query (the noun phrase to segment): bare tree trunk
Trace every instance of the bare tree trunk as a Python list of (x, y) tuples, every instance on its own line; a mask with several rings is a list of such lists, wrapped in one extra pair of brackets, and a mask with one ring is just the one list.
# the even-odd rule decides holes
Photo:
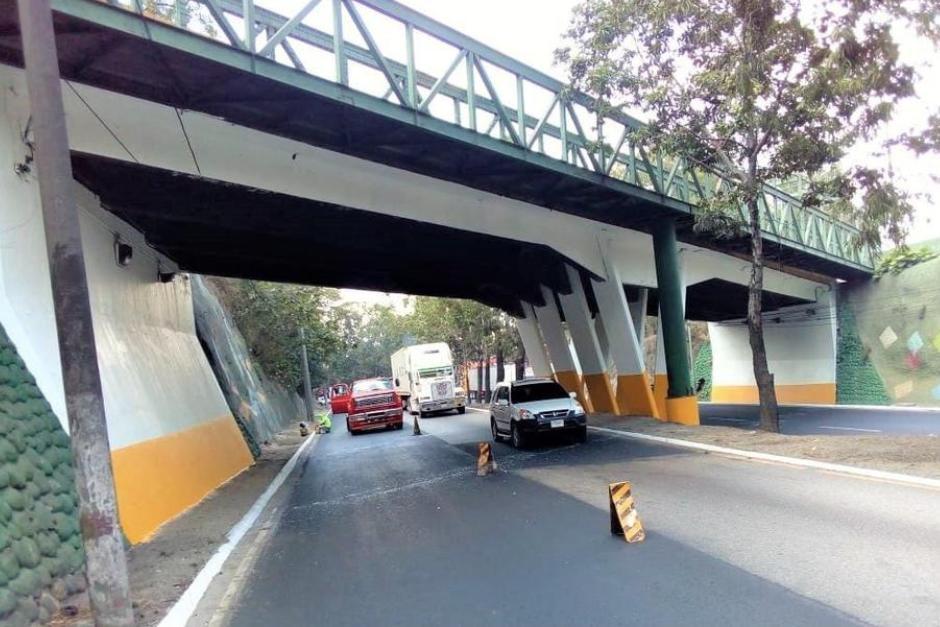
[(754, 374), (758, 389), (760, 406), (759, 410), (760, 428), (765, 431), (779, 432), (778, 406), (774, 383), (774, 376), (769, 370), (763, 333), (762, 314), (763, 266), (763, 244), (759, 218), (759, 207), (756, 195), (748, 203), (751, 231), (752, 266), (748, 290), (748, 308), (747, 319)]
[(483, 354), (481, 351), (481, 355), (477, 363), (478, 364), (477, 373), (477, 400), (479, 403), (483, 403), (484, 386), (483, 379)]
[(491, 378), (490, 355), (488, 350), (487, 350), (484, 357), (484, 362), (485, 372), (484, 376), (485, 384), (485, 402), (489, 403), (491, 399)]
[(523, 348), (519, 353), (515, 361), (515, 379), (520, 380), (524, 378), (525, 374), (525, 368), (526, 356)]

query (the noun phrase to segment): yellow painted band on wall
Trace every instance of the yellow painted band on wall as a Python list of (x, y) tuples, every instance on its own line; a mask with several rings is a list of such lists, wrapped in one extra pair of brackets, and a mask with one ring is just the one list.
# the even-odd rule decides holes
[(698, 426), (700, 423), (698, 401), (696, 396), (684, 396), (686, 397), (668, 398), (665, 400), (668, 421), (689, 426)]
[(597, 374), (584, 374), (583, 379), (589, 395), (594, 411), (604, 413), (618, 414), (619, 412), (612, 384), (609, 376), (605, 373), (599, 373)]
[(668, 389), (668, 379), (666, 374), (657, 374), (652, 378), (654, 379), (652, 392), (657, 412), (654, 417), (661, 420), (666, 420), (668, 415), (666, 405), (666, 400)]
[(252, 464), (252, 456), (232, 416), (225, 416), (188, 429), (112, 451), (112, 459), (121, 524), (129, 541), (136, 544), (147, 539), (162, 525), (197, 503), (214, 489)]
[(629, 416), (647, 416), (658, 417), (658, 409), (647, 376), (643, 373), (638, 373), (618, 376), (616, 399), (620, 415)]
[[(836, 383), (817, 383), (815, 384), (788, 384), (775, 386), (778, 403), (821, 404), (836, 404)], [(759, 400), (758, 390), (755, 384), (754, 386), (712, 386), (711, 402), (722, 403), (758, 404)]]
[(586, 412), (593, 413), (593, 407), (587, 395), (581, 376), (575, 371), (557, 371), (554, 375), (556, 381), (569, 392), (575, 392), (578, 400), (584, 408)]

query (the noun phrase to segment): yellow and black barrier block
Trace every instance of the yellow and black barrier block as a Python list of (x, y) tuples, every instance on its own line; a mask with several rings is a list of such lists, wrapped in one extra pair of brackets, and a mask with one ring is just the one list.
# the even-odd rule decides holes
[(478, 445), (478, 457), (477, 472), (478, 476), (485, 476), (497, 470), (497, 466), (490, 442), (480, 442)]
[(636, 543), (645, 540), (645, 531), (636, 510), (630, 482), (626, 481), (609, 484), (609, 495), (610, 511), (611, 533), (615, 535), (622, 535), (627, 543)]

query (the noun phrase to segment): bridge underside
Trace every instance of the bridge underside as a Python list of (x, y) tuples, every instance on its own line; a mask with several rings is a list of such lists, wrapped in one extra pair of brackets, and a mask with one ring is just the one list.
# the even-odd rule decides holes
[(570, 291), (564, 265), (574, 263), (549, 247), (244, 187), (86, 154), (73, 154), (74, 178), (96, 194), (106, 208), (142, 232), (150, 245), (177, 263), (182, 270), (204, 274), (306, 284), (472, 299), (521, 316), (520, 300), (543, 304), (540, 284), (561, 292)]
[[(62, 13), (54, 14), (62, 77), (172, 106), (218, 116), (234, 123), (292, 139), (606, 223), (647, 232), (658, 218), (667, 214), (679, 217), (678, 237), (683, 241), (733, 254), (747, 254), (748, 240), (713, 242), (694, 233), (687, 204), (541, 156), (430, 117), (414, 113), (381, 100), (259, 58), (249, 57), (219, 44), (181, 31), (167, 34), (179, 38), (178, 45), (198, 48), (199, 55), (161, 44), (130, 32), (141, 27), (139, 17), (103, 7), (115, 28)], [(829, 276), (848, 278), (865, 273), (812, 253), (766, 241), (765, 248), (769, 261)], [(0, 0), (0, 62), (22, 66), (22, 60), (14, 0)], [(151, 24), (149, 29), (166, 29), (165, 25)]]
[[(578, 265), (550, 247), (250, 188), (87, 154), (73, 153), (74, 178), (99, 196), (104, 207), (142, 232), (149, 244), (187, 271), (203, 274), (434, 296), (469, 298), (521, 316), (520, 301), (543, 305), (542, 284), (561, 294), (571, 291), (564, 265)], [(717, 279), (687, 286), (688, 318), (716, 321), (738, 318), (746, 313), (746, 287)], [(767, 291), (763, 297), (767, 311), (805, 301)], [(651, 291), (648, 314), (657, 316), (656, 290)], [(592, 311), (598, 311), (590, 287), (585, 290)], [(583, 284), (589, 287), (588, 272), (582, 268)]]

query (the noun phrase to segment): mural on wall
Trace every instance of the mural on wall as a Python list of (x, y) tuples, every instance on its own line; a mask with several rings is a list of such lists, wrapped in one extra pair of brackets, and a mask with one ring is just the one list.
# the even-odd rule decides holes
[[(940, 275), (940, 257), (908, 268), (896, 274), (887, 274), (868, 283), (841, 287), (840, 292), (840, 333), (847, 335), (854, 333), (867, 360), (877, 373), (887, 394), (886, 402), (891, 403), (929, 406), (940, 404), (940, 291), (935, 278)], [(852, 317), (854, 329), (846, 328), (844, 314)], [(844, 379), (840, 377), (840, 403), (842, 399), (841, 389)]]

